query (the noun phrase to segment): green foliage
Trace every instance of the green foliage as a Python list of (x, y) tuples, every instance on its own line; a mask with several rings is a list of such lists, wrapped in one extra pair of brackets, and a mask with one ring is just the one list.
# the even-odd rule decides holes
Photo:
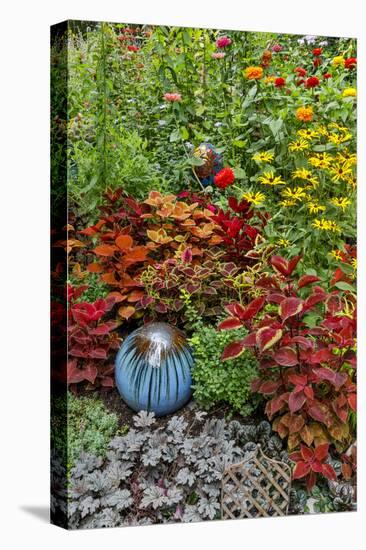
[[(109, 442), (111, 438), (119, 433), (126, 433), (127, 426), (119, 430), (118, 427), (118, 418), (116, 414), (108, 412), (102, 402), (96, 398), (82, 397), (77, 397), (69, 391), (67, 398), (67, 431), (65, 434), (64, 423), (64, 417), (61, 412), (65, 407), (65, 402), (64, 398), (56, 398), (54, 412), (52, 417), (51, 434), (52, 447), (56, 449), (63, 458), (67, 453), (67, 462), (70, 468), (81, 452), (85, 452), (104, 457)], [(67, 441), (65, 441), (66, 437), (67, 432)], [(61, 414), (57, 414), (59, 410)]]
[(194, 351), (195, 365), (192, 372), (194, 396), (199, 405), (207, 409), (222, 403), (229, 404), (233, 411), (245, 416), (250, 414), (258, 403), (250, 393), (250, 384), (257, 374), (257, 361), (250, 352), (243, 353), (240, 358), (228, 361), (224, 363), (219, 359), (225, 347), (232, 339), (233, 335), (241, 339), (247, 333), (244, 329), (227, 332), (217, 331), (214, 327), (201, 325), (197, 326), (189, 342)]

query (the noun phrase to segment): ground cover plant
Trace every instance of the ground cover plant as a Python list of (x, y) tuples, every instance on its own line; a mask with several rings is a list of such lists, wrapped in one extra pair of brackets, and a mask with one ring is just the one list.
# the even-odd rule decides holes
[[(357, 364), (356, 360), (357, 306), (356, 180), (357, 52), (355, 39), (345, 38), (85, 22), (71, 22), (67, 32), (67, 59), (55, 44), (51, 58), (55, 85), (51, 125), (56, 145), (52, 166), (57, 180), (68, 177), (68, 223), (53, 234), (54, 265), (51, 272), (57, 290), (52, 297), (52, 324), (67, 324), (68, 435), (70, 444), (67, 462), (62, 460), (62, 433), (54, 427), (53, 458), (57, 475), (67, 478), (67, 489), (56, 482), (53, 508), (71, 528), (83, 528), (220, 519), (220, 487), (224, 469), (253, 453), (259, 444), (268, 457), (285, 462), (291, 469), (290, 515), (356, 509)], [(178, 412), (158, 419), (148, 410), (136, 414), (122, 401), (115, 386), (114, 363), (118, 349), (129, 334), (144, 323), (163, 321), (184, 331), (196, 362), (192, 370), (192, 400)], [(57, 75), (68, 66), (67, 114)], [(60, 162), (62, 138), (67, 137), (67, 166)], [(67, 255), (67, 274), (58, 258)], [(63, 365), (53, 378), (61, 379)], [(66, 290), (59, 282), (66, 277)]]

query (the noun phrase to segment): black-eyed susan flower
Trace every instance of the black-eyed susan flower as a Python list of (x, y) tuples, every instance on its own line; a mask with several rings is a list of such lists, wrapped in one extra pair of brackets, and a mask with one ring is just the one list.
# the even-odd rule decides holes
[(345, 181), (348, 175), (352, 174), (351, 167), (347, 164), (349, 163), (345, 163), (341, 164), (339, 163), (329, 169), (330, 172), (332, 176), (332, 178), (331, 178), (333, 182)]
[(297, 131), (297, 134), (302, 138), (307, 140), (311, 140), (315, 138), (319, 137), (319, 132), (315, 130), (307, 129), (301, 129)]
[(252, 157), (252, 159), (259, 163), (264, 163), (262, 162), (270, 163), (274, 158), (274, 153), (270, 151), (266, 151), (268, 152), (259, 152), (255, 153)]
[(333, 157), (327, 153), (325, 152), (321, 152), (323, 153), (316, 153), (309, 157), (308, 160), (309, 164), (317, 168), (322, 168), (324, 169), (329, 168), (333, 160)]
[(338, 249), (335, 249), (331, 251), (330, 254), (334, 259), (338, 261), (342, 261), (342, 251)]
[(296, 201), (301, 201), (307, 197), (306, 193), (303, 187), (298, 186), (293, 189), (289, 187), (288, 187), (282, 191), (281, 195), (287, 199), (288, 199)]
[(280, 206), (285, 207), (291, 207), (297, 205), (296, 200), (292, 199), (285, 199), (279, 202), (279, 204)]
[(355, 189), (357, 186), (357, 179), (356, 175), (352, 174), (351, 175), (347, 175), (345, 180), (348, 185), (353, 189)]
[(300, 168), (293, 171), (292, 176), (295, 179), (301, 179), (305, 181), (309, 184), (314, 188), (318, 186), (319, 184), (319, 179), (309, 170), (305, 168)]
[(281, 247), (285, 248), (289, 246), (291, 244), (289, 240), (284, 238), (279, 238), (281, 239), (278, 239), (276, 244)]
[(274, 172), (270, 172), (264, 172), (258, 179), (261, 184), (266, 185), (274, 185), (272, 186), (279, 185), (285, 185), (285, 181), (281, 180), (281, 176), (276, 176)]
[(243, 199), (244, 199), (251, 204), (255, 206), (257, 206), (261, 205), (264, 201), (266, 197), (265, 197), (264, 193), (260, 192), (247, 192), (243, 194)]
[(345, 197), (335, 197), (330, 200), (330, 201), (332, 204), (338, 208), (342, 209), (344, 211), (348, 205), (349, 206), (351, 204), (351, 200)]
[(307, 207), (310, 213), (312, 214), (316, 214), (322, 212), (324, 212), (326, 209), (327, 208), (323, 205), (321, 205), (317, 202), (319, 201), (310, 201), (309, 203), (308, 201)]
[(322, 218), (321, 219), (317, 219), (312, 222), (312, 226), (316, 229), (318, 229), (322, 231), (326, 231), (339, 233), (341, 230), (339, 226), (333, 220), (329, 220)]
[(302, 151), (309, 148), (309, 142), (305, 139), (300, 139), (290, 143), (288, 147), (290, 151)]

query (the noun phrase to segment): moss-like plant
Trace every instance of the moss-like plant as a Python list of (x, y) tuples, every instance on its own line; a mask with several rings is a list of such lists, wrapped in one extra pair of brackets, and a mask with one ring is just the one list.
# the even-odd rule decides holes
[[(225, 362), (220, 361), (221, 354), (233, 335), (225, 332), (219, 332), (213, 327), (199, 324), (189, 341), (194, 353), (195, 363), (192, 373), (194, 396), (199, 406), (208, 409), (216, 405), (224, 403), (230, 405), (233, 411), (246, 416), (252, 412), (256, 403), (253, 400), (250, 389), (251, 381), (257, 376), (257, 362), (254, 356), (249, 352), (243, 354), (240, 358)], [(243, 330), (233, 331), (241, 339), (245, 334)]]
[(58, 398), (55, 402), (55, 412), (53, 415), (51, 429), (52, 446), (62, 457), (67, 458), (68, 466), (71, 468), (76, 458), (82, 451), (104, 457), (109, 441), (118, 433), (125, 433), (129, 428), (118, 429), (118, 418), (116, 414), (108, 412), (102, 402), (96, 398), (84, 397), (77, 397), (69, 392), (67, 396), (67, 443), (65, 440), (65, 429), (63, 425), (64, 416), (62, 414), (58, 415), (57, 410), (65, 410), (65, 398)]

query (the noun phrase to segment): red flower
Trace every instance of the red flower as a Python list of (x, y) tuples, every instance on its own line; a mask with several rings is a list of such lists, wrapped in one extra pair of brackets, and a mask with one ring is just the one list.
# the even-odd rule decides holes
[(140, 50), (139, 49), (137, 46), (133, 45), (128, 45), (127, 49), (132, 52), (136, 52)]
[(285, 86), (286, 82), (286, 79), (281, 77), (279, 77), (275, 79), (275, 86), (277, 87), (281, 87)]
[(304, 68), (298, 67), (294, 69), (294, 73), (295, 72), (297, 73), (299, 77), (304, 77), (307, 73), (307, 72)]
[(314, 60), (313, 65), (314, 63), (314, 67), (315, 67), (319, 66), (322, 62), (322, 59), (320, 57), (316, 57)]
[(313, 77), (310, 77), (306, 80), (305, 85), (308, 88), (313, 88), (319, 85), (319, 79), (315, 76), (311, 76)]
[(221, 170), (215, 175), (214, 180), (215, 185), (221, 189), (224, 189), (229, 186), (233, 184), (235, 177), (234, 173), (231, 168), (227, 167)]
[(348, 69), (352, 69), (356, 67), (357, 62), (357, 58), (353, 57), (352, 57), (345, 60), (344, 67)]
[(321, 55), (323, 50), (321, 49), (323, 48), (316, 48), (314, 49), (313, 50), (313, 55), (315, 56), (319, 56)]
[(327, 79), (332, 77), (333, 76), (329, 73), (325, 73), (323, 76), (323, 78)]
[(299, 86), (305, 83), (305, 80), (304, 79), (300, 79), (296, 81), (296, 85)]

